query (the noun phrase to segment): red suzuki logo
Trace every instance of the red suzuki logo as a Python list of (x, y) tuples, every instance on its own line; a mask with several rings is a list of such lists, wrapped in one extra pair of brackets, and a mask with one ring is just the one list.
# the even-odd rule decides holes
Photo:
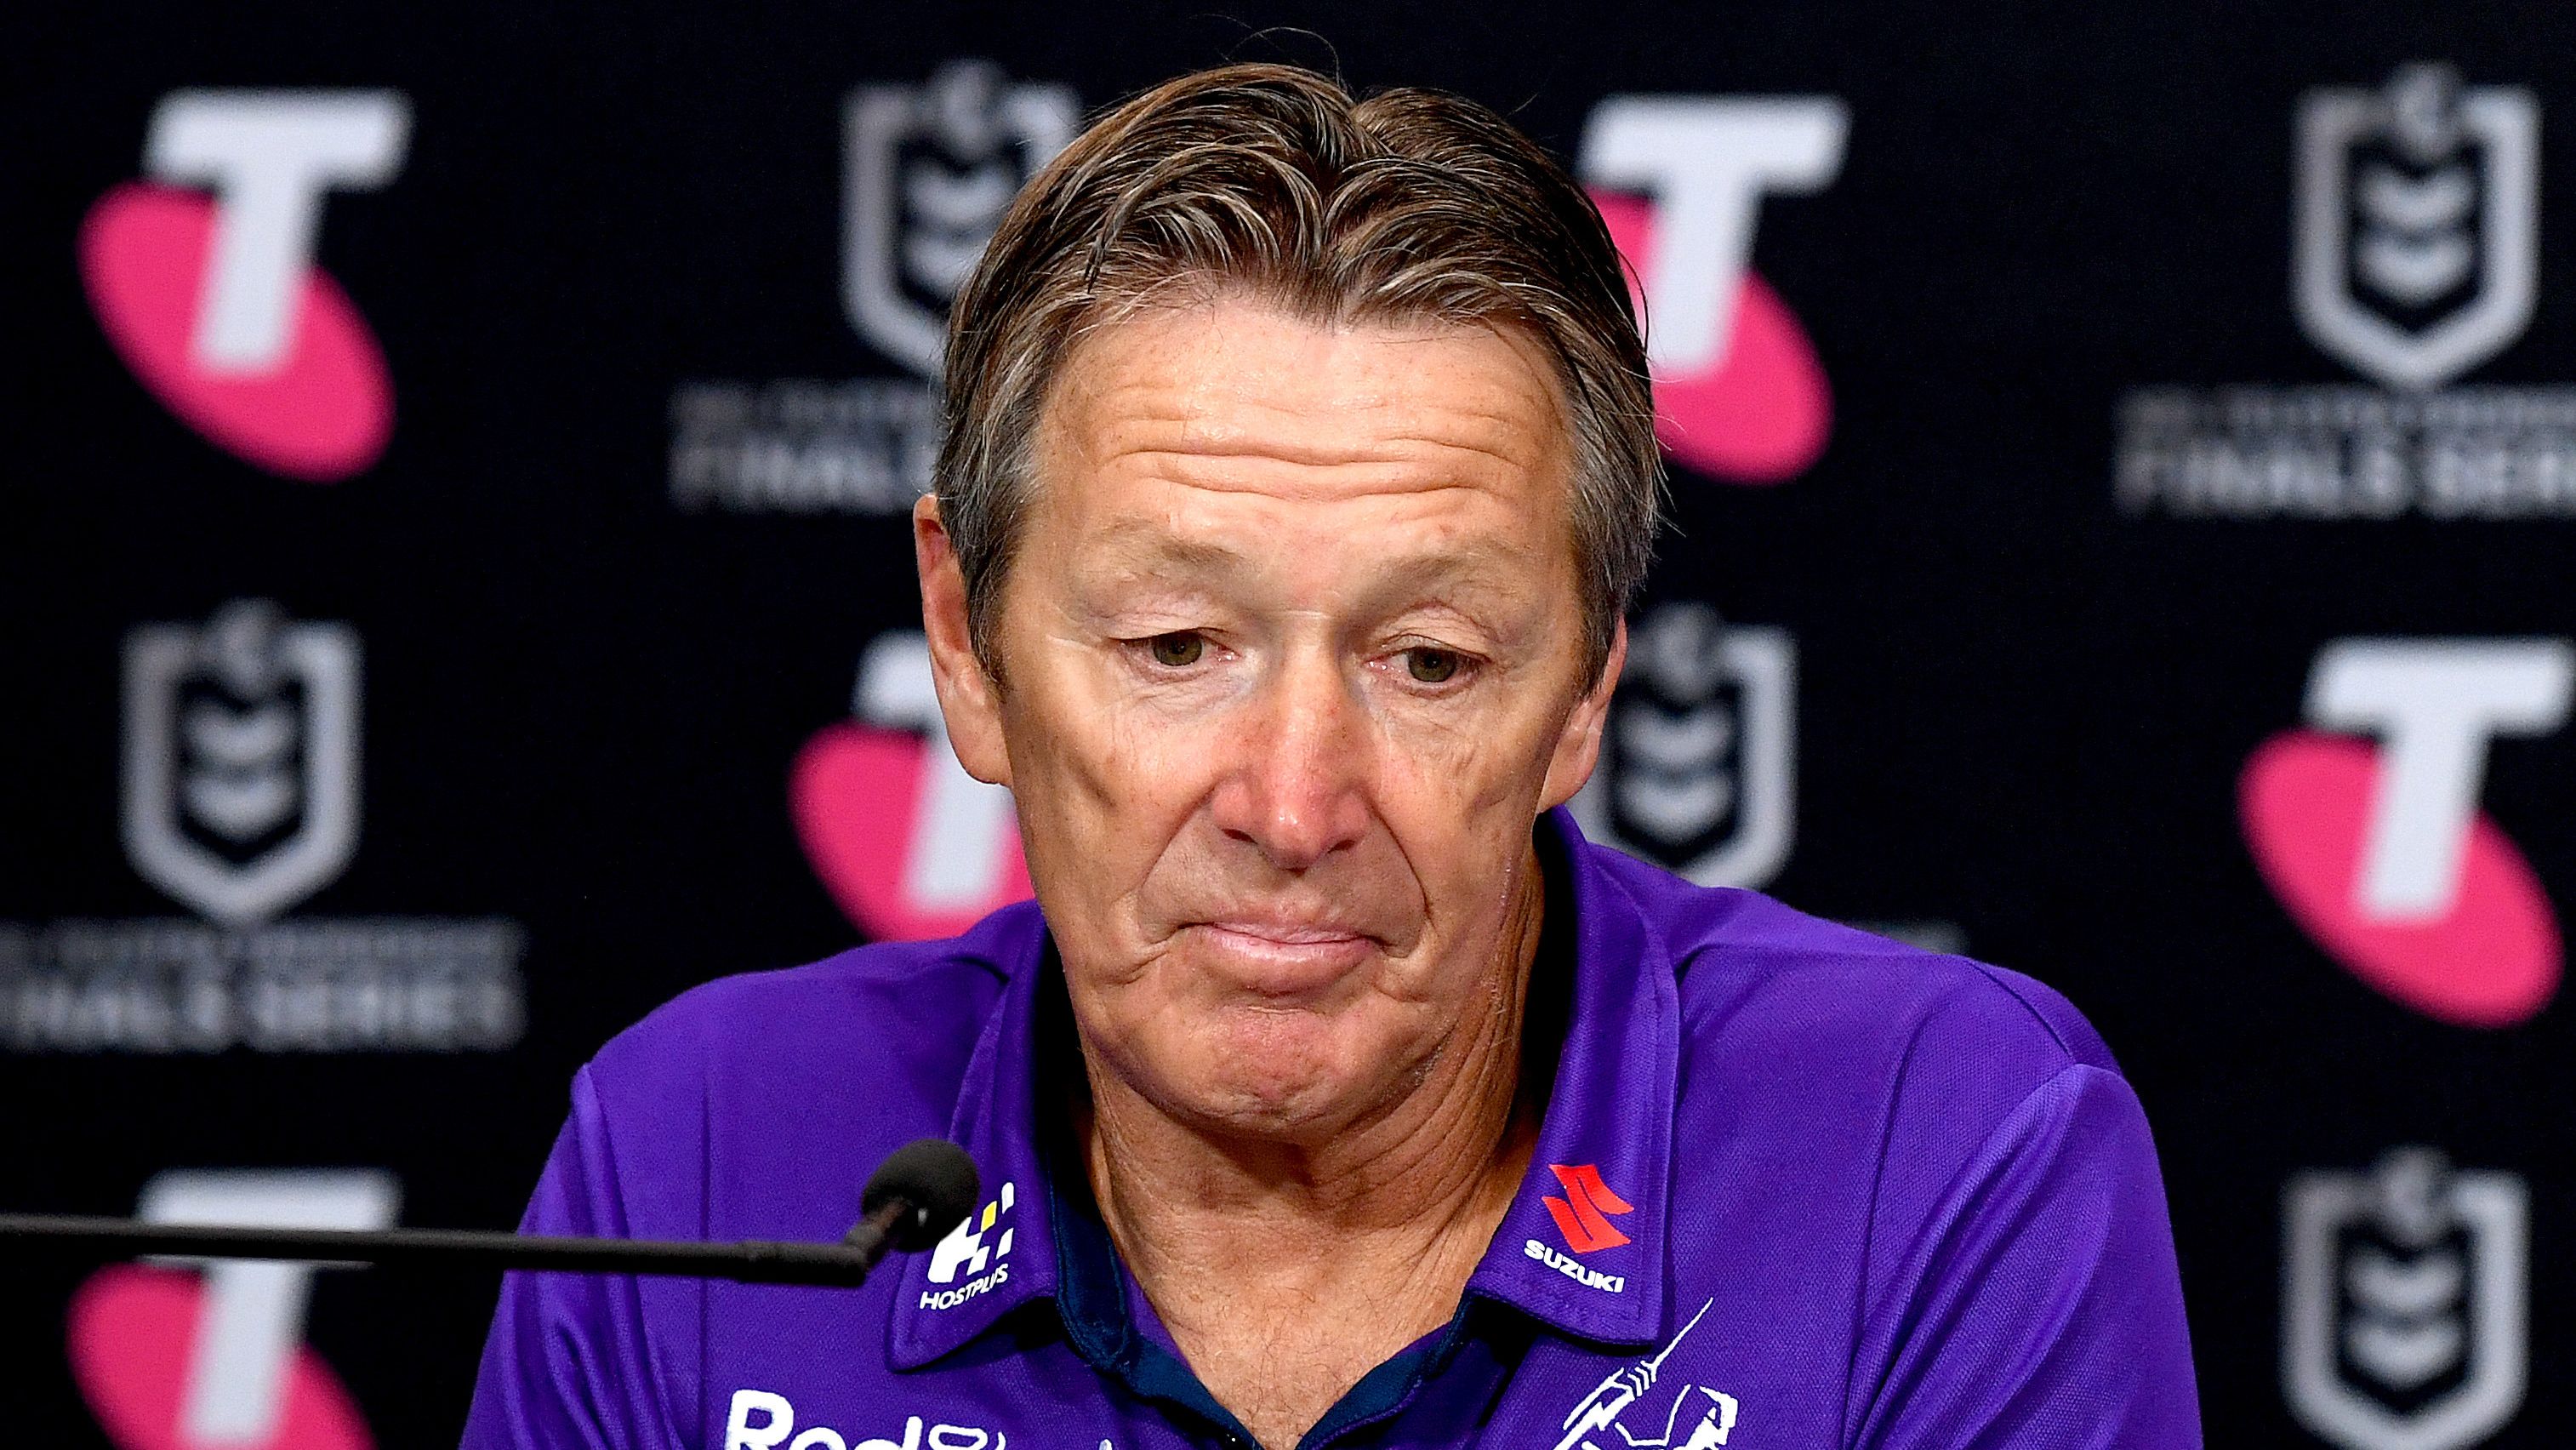
[(1577, 1253), (1587, 1253), (1628, 1243), (1630, 1238), (1608, 1222), (1608, 1216), (1632, 1212), (1632, 1205), (1618, 1197), (1603, 1181), (1595, 1164), (1565, 1165), (1549, 1165), (1566, 1192), (1564, 1199), (1548, 1195), (1543, 1201), (1570, 1248)]
[(313, 259), (327, 192), (380, 188), (399, 171), (407, 145), (410, 109), (401, 95), (382, 91), (180, 91), (165, 98), (154, 115), (144, 158), (151, 180), (117, 185), (94, 205), (81, 228), (79, 256), (85, 291), (105, 335), (138, 380), (174, 414), (215, 444), (272, 473), (307, 482), (332, 482), (371, 467), (391, 438), (393, 394), (382, 351), (361, 313)]

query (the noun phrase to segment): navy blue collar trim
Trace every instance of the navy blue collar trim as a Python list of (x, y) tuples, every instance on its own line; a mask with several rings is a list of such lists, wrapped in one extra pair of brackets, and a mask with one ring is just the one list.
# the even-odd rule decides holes
[(1352, 1387), (1305, 1435), (1298, 1450), (1318, 1450), (1343, 1433), (1395, 1416), (1413, 1399), (1424, 1380), (1446, 1368), (1465, 1336), (1465, 1325), (1479, 1300), (1471, 1294), (1463, 1296), (1450, 1321), (1438, 1333), (1414, 1344), (1377, 1366)]
[(1252, 1447), (1259, 1443), (1231, 1412), (1223, 1407), (1189, 1368), (1138, 1330), (1125, 1299), (1123, 1272), (1104, 1224), (1083, 1208), (1075, 1208), (1060, 1171), (1068, 1166), (1059, 1157), (1046, 1165), (1055, 1181), (1049, 1192), (1053, 1236), (1060, 1269), (1056, 1301), (1069, 1344), (1094, 1368), (1118, 1379), (1139, 1396), (1185, 1410), (1215, 1427), (1233, 1446)]
[[(1187, 1365), (1139, 1330), (1127, 1305), (1124, 1275), (1106, 1228), (1088, 1209), (1088, 1194), (1066, 1191), (1060, 1172), (1066, 1165), (1058, 1158), (1047, 1164), (1053, 1182), (1048, 1197), (1060, 1269), (1056, 1300), (1068, 1342), (1094, 1368), (1119, 1379), (1137, 1395), (1185, 1410), (1214, 1426), (1232, 1445), (1251, 1447), (1258, 1443), (1236, 1416), (1222, 1406)], [(1477, 1298), (1470, 1294), (1442, 1330), (1381, 1363), (1354, 1385), (1303, 1437), (1298, 1450), (1318, 1450), (1340, 1435), (1400, 1413), (1427, 1376), (1438, 1372), (1454, 1358)]]

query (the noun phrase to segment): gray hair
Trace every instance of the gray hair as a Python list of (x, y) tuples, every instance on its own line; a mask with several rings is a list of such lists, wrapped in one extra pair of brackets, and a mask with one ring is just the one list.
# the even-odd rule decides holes
[(1059, 365), (1088, 327), (1189, 289), (1241, 288), (1297, 316), (1325, 323), (1417, 320), (1516, 327), (1554, 359), (1576, 452), (1570, 524), (1583, 586), (1589, 678), (1596, 678), (1650, 560), (1663, 495), (1646, 359), (1618, 255), (1592, 200), (1545, 152), (1488, 107), (1434, 90), (1396, 88), (1359, 100), (1335, 80), (1294, 66), (1239, 63), (1175, 79), (1110, 109), (1034, 178), (1008, 212), (953, 308), (945, 367), (944, 440), (935, 475), (941, 518), (960, 562), (976, 653), (999, 678), (990, 636), (998, 598), (1025, 519), (1035, 425)]

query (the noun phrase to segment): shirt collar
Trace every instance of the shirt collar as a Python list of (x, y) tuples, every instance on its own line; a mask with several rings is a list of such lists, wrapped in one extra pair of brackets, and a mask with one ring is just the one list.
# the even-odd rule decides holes
[(960, 940), (961, 954), (986, 959), (1006, 976), (1005, 990), (985, 1022), (967, 1066), (947, 1136), (965, 1149), (979, 1170), (982, 1199), (963, 1224), (931, 1252), (905, 1256), (892, 1310), (888, 1352), (896, 1369), (915, 1369), (962, 1347), (1026, 1302), (1055, 1296), (1061, 1277), (1051, 1229), (1052, 1211), (1036, 1112), (1041, 990), (1053, 965), (1042, 919), (1034, 903), (1020, 903), (989, 916)]
[[(1548, 927), (1531, 993), (1534, 1005), (1560, 1002), (1562, 1033), (1532, 1166), (1468, 1287), (1468, 1294), (1510, 1306), (1566, 1335), (1610, 1344), (1649, 1344), (1662, 1330), (1679, 1013), (1673, 963), (1638, 903), (1596, 858), (1566, 811), (1542, 816), (1536, 835), (1550, 894)], [(1033, 1299), (1059, 1299), (1065, 1286), (1038, 1102), (1060, 1109), (1064, 1096), (1040, 1081), (1053, 1054), (1042, 1039), (1044, 991), (1056, 967), (1036, 907), (1025, 903), (990, 916), (960, 941), (961, 954), (986, 959), (1007, 977), (1005, 990), (985, 1023), (968, 1065), (949, 1131), (983, 1173), (983, 1202), (942, 1248), (906, 1258), (892, 1308), (889, 1354), (896, 1369), (916, 1369), (957, 1350)]]
[[(1470, 1293), (1512, 1306), (1564, 1334), (1598, 1342), (1643, 1345), (1663, 1333), (1673, 1128), (1677, 1096), (1679, 1009), (1674, 963), (1649, 917), (1583, 838), (1569, 813), (1559, 808), (1541, 818), (1537, 835), (1553, 918), (1572, 917), (1558, 951), (1542, 951), (1540, 969), (1571, 976), (1554, 984), (1564, 1014), (1562, 1036), (1530, 1170), (1468, 1287)], [(1547, 983), (1534, 975), (1530, 1000), (1544, 1005)]]

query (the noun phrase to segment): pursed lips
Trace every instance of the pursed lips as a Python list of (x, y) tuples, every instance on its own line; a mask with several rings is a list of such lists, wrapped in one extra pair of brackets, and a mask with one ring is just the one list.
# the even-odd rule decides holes
[(1345, 926), (1288, 921), (1236, 918), (1197, 923), (1186, 929), (1214, 959), (1211, 964), (1236, 986), (1266, 998), (1290, 999), (1315, 994), (1332, 987), (1375, 954), (1379, 945), (1374, 937)]

